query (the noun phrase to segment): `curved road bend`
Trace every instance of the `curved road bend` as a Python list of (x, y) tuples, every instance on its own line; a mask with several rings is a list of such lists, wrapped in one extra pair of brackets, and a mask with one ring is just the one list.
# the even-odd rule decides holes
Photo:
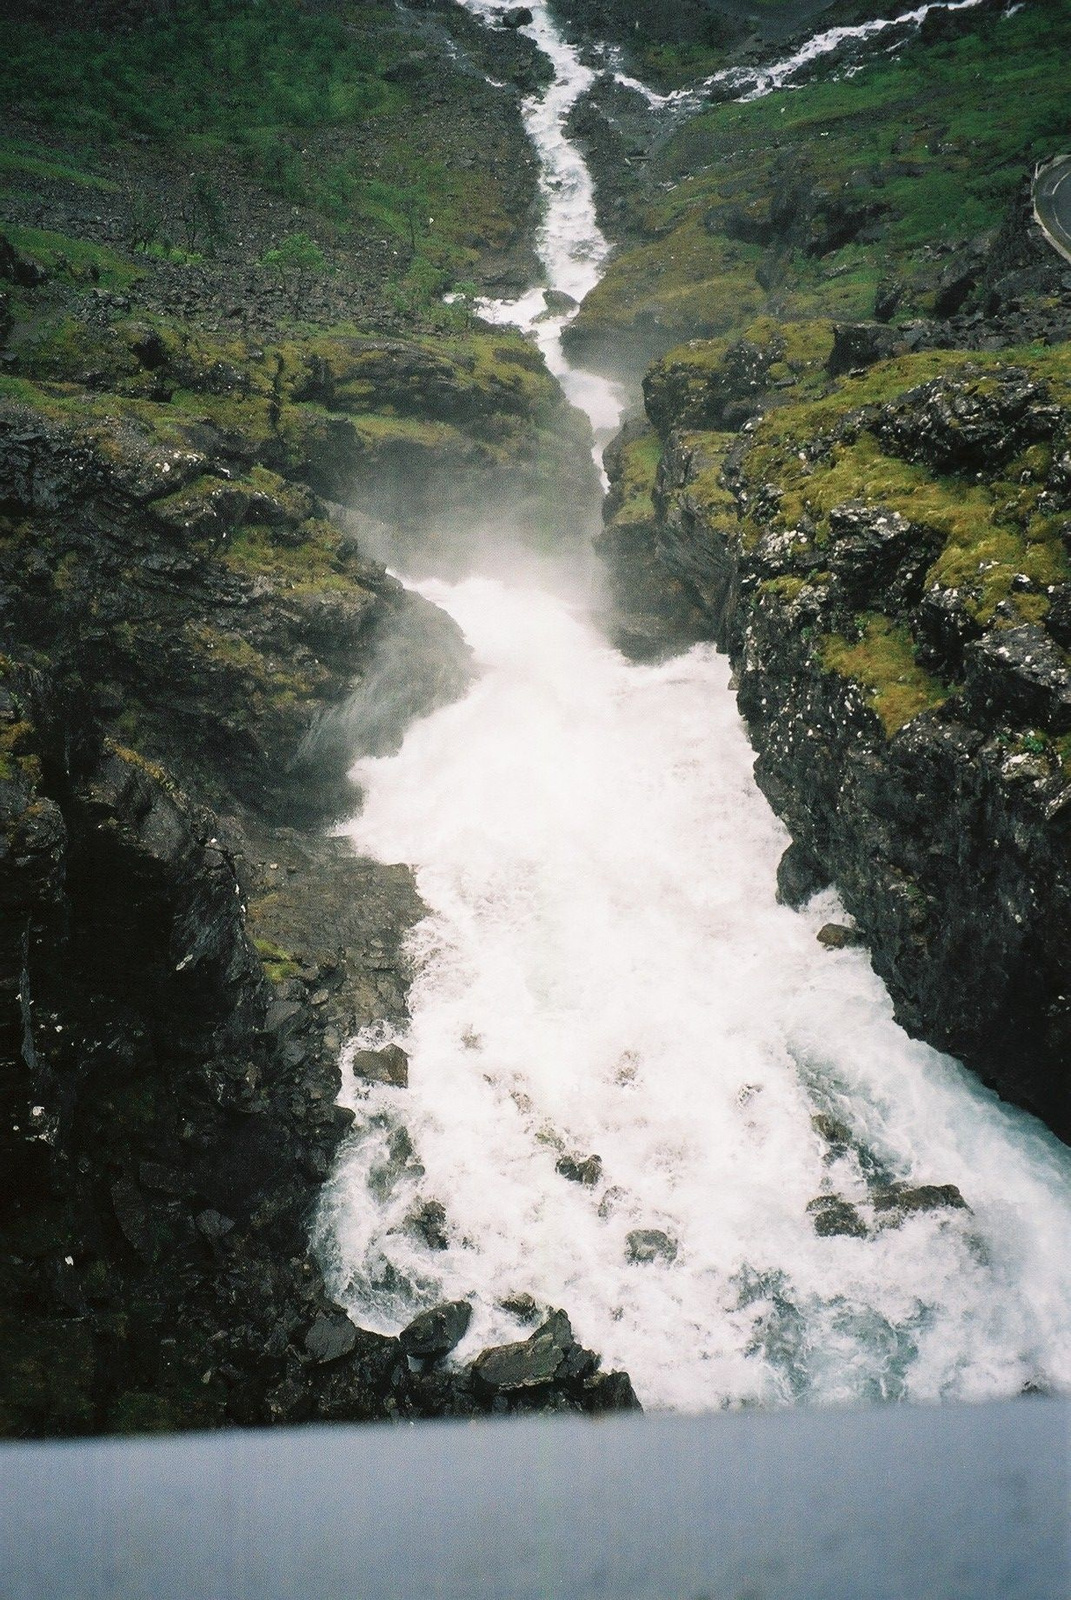
[(1063, 156), (1054, 159), (1036, 173), (1033, 190), (1034, 214), (1049, 242), (1065, 259), (1071, 262), (1071, 156)]

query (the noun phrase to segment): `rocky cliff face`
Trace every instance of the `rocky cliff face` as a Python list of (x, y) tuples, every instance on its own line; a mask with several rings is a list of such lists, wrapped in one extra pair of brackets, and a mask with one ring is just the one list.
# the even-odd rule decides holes
[[(356, 754), (394, 749), (409, 720), (462, 690), (471, 669), (455, 626), (361, 553), (358, 536), (384, 537), (402, 463), (409, 468), (411, 526), (427, 541), (481, 491), (537, 505), (546, 485), (592, 494), (583, 434), (554, 454), (540, 440), (562, 417), (552, 383), (521, 342), (495, 335), (450, 348), (396, 340), (311, 337), (264, 349), (155, 321), (73, 316), (13, 322), (17, 370), (0, 398), (0, 551), (4, 582), (0, 755), (3, 1047), (1, 1081), (5, 1200), (0, 1429), (9, 1434), (59, 1433), (554, 1407), (585, 1410), (635, 1403), (626, 1378), (601, 1375), (561, 1319), (537, 1374), (496, 1389), (358, 1329), (328, 1298), (307, 1241), (313, 1205), (352, 1116), (336, 1106), (342, 1041), (368, 1022), (404, 1020), (407, 980), (400, 941), (423, 912), (407, 870), (354, 860), (322, 827), (357, 802), (345, 775)], [(9, 250), (9, 270), (31, 276), (31, 259)], [(323, 502), (316, 488), (348, 498), (349, 512)]]
[(1071, 793), (1071, 612), (1071, 380), (1066, 348), (982, 357), (962, 351), (903, 356), (833, 382), (845, 330), (764, 324), (747, 341), (686, 347), (652, 369), (645, 386), (651, 431), (634, 430), (609, 457), (614, 478), (603, 545), (614, 570), (625, 641), (638, 650), (712, 637), (731, 654), (760, 784), (794, 836), (779, 879), (782, 896), (793, 905), (832, 880), (862, 931), (903, 1026), (974, 1065), (987, 1081), (1071, 1138), (1067, 980), (1071, 901), (1067, 822)]
[[(404, 1023), (408, 977), (401, 942), (423, 912), (408, 869), (355, 860), (327, 827), (358, 803), (347, 774), (356, 755), (395, 749), (410, 721), (463, 690), (472, 669), (454, 624), (386, 573), (384, 558), (448, 568), (469, 558), (483, 522), (506, 517), (530, 553), (568, 505), (579, 543), (598, 503), (588, 433), (526, 341), (441, 306), (439, 295), (463, 268), (485, 285), (527, 282), (535, 167), (520, 124), (517, 93), (546, 69), (527, 39), (493, 38), (457, 7), (384, 17), (335, 4), (282, 13), (297, 75), (324, 39), (315, 17), (339, 14), (356, 57), (350, 92), (382, 114), (304, 125), (301, 184), (236, 144), (207, 150), (192, 175), (153, 132), (84, 147), (53, 104), (47, 72), (30, 85), (6, 154), (0, 272), (0, 940), (0, 1433), (19, 1436), (553, 1408), (591, 1411), (636, 1403), (626, 1377), (601, 1374), (560, 1312), (483, 1374), (357, 1328), (328, 1297), (308, 1240), (313, 1209), (352, 1116), (337, 1106), (343, 1041), (370, 1022)], [(31, 29), (70, 52), (69, 28), (93, 24), (84, 52), (143, 48), (142, 29), (160, 27), (196, 77), (198, 28), (240, 28), (229, 7), (125, 4), (26, 12), (14, 45), (32, 54)], [(340, 218), (361, 172), (385, 164), (379, 219), (351, 229)], [(276, 49), (273, 29), (250, 11), (243, 49)], [(433, 239), (428, 191), (447, 207)]]

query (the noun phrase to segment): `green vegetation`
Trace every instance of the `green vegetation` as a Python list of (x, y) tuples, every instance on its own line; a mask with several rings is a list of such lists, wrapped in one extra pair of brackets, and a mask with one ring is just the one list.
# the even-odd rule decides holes
[(383, 5), (313, 6), (290, 0), (178, 0), (149, 10), (138, 26), (104, 31), (8, 17), (0, 20), (0, 94), (63, 140), (63, 154), (13, 143), (0, 147), (0, 179), (31, 182), (45, 178), (113, 191), (118, 187), (91, 170), (101, 153), (135, 139), (165, 148), (184, 163), (161, 187), (136, 151), (125, 205), (128, 248), (171, 264), (199, 264), (242, 229), (227, 215), (236, 167), (252, 183), (307, 214), (304, 227), (258, 246), (267, 265), (323, 271), (339, 250), (377, 240), (376, 272), (389, 281), (396, 312), (457, 328), (467, 320), (465, 308), (441, 306), (443, 292), (471, 278), (483, 251), (510, 248), (531, 195), (518, 171), (519, 130), (480, 115), (482, 98), (498, 94), (477, 79), (460, 79), (430, 51), (426, 76), (393, 71), (428, 43), (408, 19)]
[(265, 265), (274, 266), (283, 269), (299, 269), (317, 272), (324, 271), (328, 265), (322, 249), (306, 233), (295, 233), (284, 238), (278, 247), (267, 252), (263, 259)]
[(650, 430), (622, 446), (616, 453), (610, 526), (622, 527), (651, 522), (655, 514), (653, 497), (662, 448), (660, 438)]
[(74, 282), (119, 288), (128, 286), (140, 276), (139, 268), (110, 248), (66, 234), (4, 223), (2, 231), (13, 247), (31, 257), (51, 274)]
[(277, 985), (299, 975), (301, 968), (293, 955), (271, 940), (263, 937), (257, 937), (252, 941), (263, 964), (266, 975), (273, 984)]
[[(1037, 515), (1038, 484), (1030, 481), (1042, 466), (1046, 447), (1035, 447), (1004, 467), (999, 478), (984, 482), (934, 476), (925, 468), (885, 454), (872, 434), (864, 432), (850, 442), (836, 442), (815, 462), (814, 440), (843, 417), (846, 400), (860, 384), (843, 385), (823, 401), (773, 410), (761, 423), (747, 458), (747, 470), (753, 481), (772, 480), (781, 495), (774, 525), (794, 528), (805, 514), (816, 524), (818, 545), (828, 538), (830, 510), (853, 499), (884, 506), (919, 526), (943, 535), (945, 542), (928, 575), (926, 583), (960, 591), (965, 610), (980, 623), (1041, 620), (1049, 606), (1044, 592), (1017, 592), (1016, 580), (1027, 579), (1040, 590), (1071, 577), (1062, 531), (1063, 519)], [(933, 354), (904, 358), (868, 375), (869, 390), (902, 392), (932, 374)], [(937, 353), (947, 371), (949, 352)]]
[[(686, 122), (649, 164), (645, 196), (634, 203), (632, 221), (642, 241), (619, 255), (577, 319), (574, 336), (588, 341), (632, 339), (641, 358), (689, 336), (738, 333), (765, 307), (784, 320), (857, 320), (872, 315), (879, 280), (897, 275), (905, 286), (897, 315), (905, 318), (931, 310), (941, 268), (927, 252), (936, 243), (956, 245), (999, 222), (1010, 197), (1034, 163), (1065, 147), (1071, 130), (1065, 66), (1071, 50), (1071, 10), (1060, 0), (1034, 0), (1011, 17), (980, 19), (976, 30), (945, 42), (917, 42), (892, 61), (870, 63), (854, 77), (820, 80), (742, 104), (721, 104)], [(761, 261), (765, 288), (755, 278)]]
[(130, 31), (51, 30), (49, 50), (42, 51), (38, 26), (9, 15), (0, 22), (0, 91), (6, 103), (27, 106), (53, 126), (107, 140), (132, 130), (156, 140), (220, 140), (260, 146), (265, 163), (270, 140), (290, 126), (309, 128), (351, 122), (383, 105), (391, 93), (379, 76), (376, 52), (331, 11), (304, 9), (294, 0), (251, 0), (236, 6), (228, 0), (177, 0), (177, 4), (156, 10)]
[(49, 154), (41, 154), (20, 141), (2, 141), (0, 145), (0, 182), (5, 188), (12, 180), (57, 181), (70, 184), (77, 188), (95, 190), (102, 192), (114, 192), (118, 186), (110, 180), (64, 161), (55, 159)]
[(925, 672), (915, 660), (911, 635), (906, 628), (893, 625), (885, 616), (870, 614), (860, 618), (861, 636), (853, 642), (836, 635), (826, 635), (819, 644), (820, 658), (827, 669), (853, 679), (867, 688), (867, 703), (880, 719), (888, 737), (922, 711), (935, 707), (948, 698), (948, 690), (939, 681)]

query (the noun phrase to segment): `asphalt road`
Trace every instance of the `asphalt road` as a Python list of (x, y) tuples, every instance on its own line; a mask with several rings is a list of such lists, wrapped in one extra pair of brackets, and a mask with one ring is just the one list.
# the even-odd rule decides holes
[(1050, 243), (1066, 260), (1071, 261), (1071, 155), (1055, 159), (1040, 171), (1035, 179), (1033, 195), (1035, 215)]

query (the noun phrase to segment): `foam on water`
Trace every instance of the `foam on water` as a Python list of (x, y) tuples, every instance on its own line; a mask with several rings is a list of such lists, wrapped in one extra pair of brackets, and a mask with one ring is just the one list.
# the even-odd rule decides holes
[[(363, 1127), (333, 1180), (320, 1224), (335, 1290), (362, 1323), (393, 1332), (422, 1303), (473, 1296), (477, 1313), (461, 1356), (523, 1332), (497, 1302), (522, 1291), (569, 1310), (581, 1339), (630, 1372), (645, 1404), (700, 1408), (754, 1399), (1011, 1395), (1027, 1383), (1070, 1384), (1071, 1158), (1035, 1121), (1002, 1105), (956, 1064), (903, 1036), (863, 951), (824, 952), (814, 932), (837, 909), (829, 898), (800, 916), (774, 903), (774, 873), (787, 836), (757, 790), (724, 659), (705, 646), (663, 666), (630, 665), (555, 597), (476, 579), (424, 591), (457, 618), (483, 672), (468, 698), (413, 728), (399, 756), (358, 766), (368, 799), (349, 831), (359, 851), (416, 864), (418, 887), (433, 914), (416, 932), (410, 1089), (346, 1087)], [(972, 1210), (920, 1213), (869, 1238), (818, 1237), (806, 1204), (826, 1190), (867, 1205), (868, 1180), (958, 1184)], [(651, 1226), (679, 1243), (675, 1262), (629, 1263), (625, 1235)], [(445, 1206), (451, 1247), (433, 1251), (405, 1221), (429, 1198)], [(560, 1153), (602, 1157), (601, 1181), (585, 1188), (554, 1170)], [(810, 1122), (821, 1111), (849, 1125), (854, 1144), (832, 1153)], [(404, 1118), (415, 1153), (388, 1155), (392, 1131)]]
[[(1002, 1104), (959, 1065), (904, 1036), (863, 951), (825, 952), (814, 932), (839, 911), (831, 893), (799, 915), (775, 904), (775, 868), (788, 837), (757, 789), (724, 658), (707, 646), (658, 667), (633, 665), (608, 646), (581, 612), (548, 593), (475, 577), (455, 586), (429, 582), (422, 591), (454, 616), (474, 649), (481, 674), (466, 698), (413, 726), (398, 756), (358, 764), (365, 805), (348, 830), (359, 852), (413, 864), (429, 916), (413, 933), (409, 1089), (365, 1086), (344, 1066), (344, 1095), (358, 1122), (325, 1194), (315, 1233), (332, 1290), (361, 1324), (393, 1333), (424, 1304), (467, 1297), (476, 1312), (458, 1358), (528, 1331), (500, 1302), (519, 1293), (568, 1310), (580, 1339), (630, 1374), (644, 1404), (694, 1409), (759, 1401), (1012, 1395), (1028, 1384), (1071, 1390), (1071, 1153), (1034, 1120)], [(590, 179), (561, 122), (590, 77), (537, 3), (531, 31), (555, 63), (555, 84), (524, 111), (543, 163), (547, 218), (539, 242), (549, 284), (578, 296), (595, 282), (607, 248), (595, 222)], [(530, 327), (571, 395), (605, 435), (623, 400), (612, 384), (569, 368), (559, 344), (566, 313), (547, 318), (542, 290), (484, 314)], [(871, 1203), (882, 1184), (958, 1184), (970, 1208), (921, 1212), (885, 1228)], [(858, 1203), (868, 1237), (819, 1237), (806, 1206), (824, 1192)], [(677, 1243), (675, 1260), (629, 1261), (627, 1234), (658, 1228)], [(412, 1220), (430, 1200), (445, 1208), (447, 1249), (433, 1249)], [(598, 1182), (581, 1186), (555, 1170), (560, 1155), (602, 1158)], [(509, 1), (466, 0), (486, 17)], [(357, 1039), (351, 1049), (386, 1043), (383, 1031)]]

